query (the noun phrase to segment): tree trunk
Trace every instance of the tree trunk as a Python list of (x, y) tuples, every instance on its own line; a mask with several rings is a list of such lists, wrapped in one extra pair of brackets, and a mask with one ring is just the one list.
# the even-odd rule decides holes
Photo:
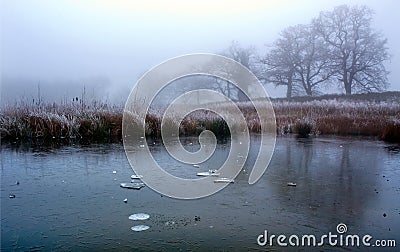
[(308, 96), (312, 96), (312, 88), (310, 83), (308, 82), (310, 81), (307, 81), (306, 88), (306, 95)]
[(293, 97), (292, 96), (292, 91), (293, 85), (292, 87), (293, 78), (294, 70), (292, 69), (289, 74), (288, 78), (287, 89), (286, 97), (289, 98)]
[(287, 85), (287, 91), (286, 96), (287, 98), (291, 98), (292, 96), (292, 78), (289, 78)]
[(351, 85), (348, 81), (348, 80), (345, 79), (344, 82), (344, 84), (346, 95), (351, 95), (352, 91), (351, 89)]
[(231, 90), (230, 87), (231, 89), (229, 81), (227, 81), (227, 94), (228, 98), (232, 99), (231, 94)]
[(351, 83), (350, 79), (348, 75), (348, 71), (346, 69), (346, 62), (344, 62), (343, 65), (343, 81), (342, 79), (344, 86), (346, 95), (350, 95), (351, 93)]
[(242, 86), (243, 90), (243, 92), (239, 91), (238, 96), (238, 100), (241, 101), (247, 101), (248, 99), (246, 94), (248, 91), (248, 87), (249, 86), (246, 85)]
[(287, 98), (291, 98), (292, 96), (292, 88), (290, 83), (290, 86), (288, 82), (288, 84), (286, 96)]

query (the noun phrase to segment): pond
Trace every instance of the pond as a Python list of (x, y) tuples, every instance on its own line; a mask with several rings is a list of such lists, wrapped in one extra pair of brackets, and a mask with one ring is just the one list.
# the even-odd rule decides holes
[[(116, 250), (120, 251), (133, 250), (249, 250), (254, 249), (271, 250), (270, 246), (260, 247), (256, 239), (267, 230), (269, 234), (301, 235), (312, 234), (319, 237), (330, 232), (337, 234), (338, 223), (346, 224), (348, 234), (371, 235), (374, 239), (394, 239), (400, 244), (400, 156), (399, 145), (392, 145), (371, 139), (328, 137), (297, 139), (293, 137), (277, 137), (276, 148), (268, 168), (262, 178), (254, 186), (247, 183), (252, 158), (257, 154), (253, 147), (260, 143), (258, 136), (253, 136), (249, 160), (234, 182), (214, 195), (196, 200), (181, 200), (169, 198), (153, 191), (147, 186), (139, 190), (121, 188), (120, 183), (129, 182), (133, 172), (128, 162), (122, 145), (115, 144), (62, 146), (55, 148), (36, 147), (27, 145), (8, 144), (1, 146), (1, 250)], [(160, 143), (151, 144), (150, 148), (159, 165), (172, 174), (184, 177), (193, 177), (198, 172), (207, 171), (221, 164), (229, 151), (230, 140), (219, 142), (215, 154), (208, 161), (198, 167), (174, 162)], [(194, 151), (198, 146), (195, 138), (186, 138), (181, 140), (187, 149)], [(132, 220), (129, 216), (144, 212), (146, 218)], [(339, 248), (325, 245), (324, 250), (336, 250)], [(347, 247), (343, 250), (359, 250), (363, 248)], [(272, 250), (282, 250), (275, 242)], [(288, 247), (295, 250), (300, 248)]]

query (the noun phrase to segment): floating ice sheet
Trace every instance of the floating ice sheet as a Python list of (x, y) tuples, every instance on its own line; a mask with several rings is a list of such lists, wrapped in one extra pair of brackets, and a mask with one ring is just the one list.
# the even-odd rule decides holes
[(139, 190), (140, 189), (145, 186), (144, 183), (137, 183), (133, 182), (135, 183), (120, 183), (120, 187), (124, 188), (133, 189)]
[(133, 174), (132, 176), (131, 174), (131, 179), (140, 179), (144, 176), (140, 175)]
[(234, 180), (233, 179), (225, 178), (220, 178), (215, 180), (214, 179), (214, 183), (234, 183)]
[(149, 219), (150, 215), (143, 213), (135, 213), (137, 214), (133, 214), (129, 216), (129, 219), (132, 220), (145, 220)]
[(221, 174), (216, 170), (210, 170), (207, 172), (200, 172), (195, 175), (199, 176), (218, 176)]
[(142, 225), (139, 225), (131, 227), (131, 230), (138, 232), (140, 231), (144, 231), (150, 228), (148, 227), (150, 226)]

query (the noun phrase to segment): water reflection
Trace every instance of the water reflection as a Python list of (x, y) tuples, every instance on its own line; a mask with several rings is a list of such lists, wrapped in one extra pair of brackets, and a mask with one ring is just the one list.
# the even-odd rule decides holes
[[(376, 222), (387, 222), (381, 218), (384, 211), (392, 211), (394, 215), (400, 204), (394, 201), (390, 205), (377, 207), (378, 197), (392, 197), (394, 194), (377, 195), (379, 191), (388, 186), (382, 179), (382, 174), (384, 170), (388, 169), (383, 162), (385, 155), (374, 147), (371, 142), (338, 140), (334, 139), (320, 140), (310, 139), (293, 142), (292, 139), (282, 139), (283, 148), (276, 150), (273, 162), (274, 168), (270, 172), (282, 179), (281, 184), (275, 183), (273, 195), (279, 194), (284, 199), (280, 202), (288, 208), (292, 208), (297, 212), (308, 213), (308, 220), (317, 215), (323, 223), (337, 223), (344, 222), (360, 228), (371, 223), (371, 210), (375, 215)], [(288, 181), (297, 183), (297, 188), (290, 188), (284, 185)], [(324, 227), (320, 222), (312, 224), (316, 228)], [(278, 169), (279, 160), (283, 162), (283, 167)], [(394, 220), (399, 223), (399, 216)], [(397, 177), (399, 173), (390, 175)]]
[[(184, 201), (163, 197), (146, 187), (139, 191), (120, 188), (120, 183), (129, 182), (132, 172), (121, 145), (64, 146), (57, 149), (40, 150), (30, 147), (1, 146), (1, 247), (5, 250), (29, 250), (38, 247), (45, 250), (90, 250), (100, 248), (109, 250), (134, 249), (174, 250), (178, 249), (247, 250), (257, 248), (256, 237), (266, 229), (273, 233), (305, 234), (312, 233), (319, 235), (335, 230), (337, 223), (346, 223), (351, 233), (368, 233), (379, 238), (400, 238), (400, 175), (398, 167), (400, 156), (396, 151), (387, 150), (391, 146), (378, 141), (362, 140), (351, 138), (278, 138), (276, 149), (269, 167), (259, 182), (251, 186), (247, 183), (252, 163), (256, 157), (259, 143), (256, 135), (251, 137), (253, 141), (245, 167), (233, 184), (213, 196), (198, 200)], [(226, 158), (230, 145), (229, 141), (217, 145), (216, 155), (198, 167), (174, 162), (160, 143), (152, 145), (150, 149), (161, 166), (170, 172), (186, 177), (194, 177), (198, 171), (217, 168)], [(146, 213), (151, 217), (142, 223), (134, 223), (126, 217), (133, 213)], [(181, 140), (188, 150), (198, 148), (196, 139), (189, 138)], [(132, 224), (152, 227), (143, 232), (132, 232)], [(288, 186), (288, 182), (296, 183), (296, 187)], [(11, 193), (17, 196), (13, 199), (7, 198)]]

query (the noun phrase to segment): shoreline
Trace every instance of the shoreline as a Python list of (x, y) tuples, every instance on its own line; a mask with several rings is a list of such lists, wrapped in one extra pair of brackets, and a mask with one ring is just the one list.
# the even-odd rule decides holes
[[(377, 138), (384, 141), (396, 143), (400, 142), (400, 92), (385, 92), (387, 93), (346, 96), (333, 95), (313, 98), (309, 97), (301, 97), (289, 99), (271, 99), (275, 114), (277, 135), (296, 135), (301, 137), (316, 136), (368, 136)], [(39, 106), (22, 104), (18, 108), (10, 106), (2, 108), (0, 116), (1, 128), (1, 142), (30, 141), (71, 141), (114, 143), (122, 142), (122, 130), (123, 108), (98, 103), (90, 104), (70, 104), (60, 105), (53, 103)], [(225, 138), (230, 136), (229, 128), (223, 120), (215, 114), (204, 111), (197, 111), (187, 116), (180, 124), (180, 136), (196, 136), (205, 129), (212, 130), (218, 138)], [(250, 102), (237, 103), (244, 116), (250, 133), (260, 133), (261, 123), (255, 110)], [(154, 111), (146, 116), (146, 136), (155, 139), (160, 139), (162, 111)], [(216, 106), (224, 106), (224, 104), (217, 104)]]

